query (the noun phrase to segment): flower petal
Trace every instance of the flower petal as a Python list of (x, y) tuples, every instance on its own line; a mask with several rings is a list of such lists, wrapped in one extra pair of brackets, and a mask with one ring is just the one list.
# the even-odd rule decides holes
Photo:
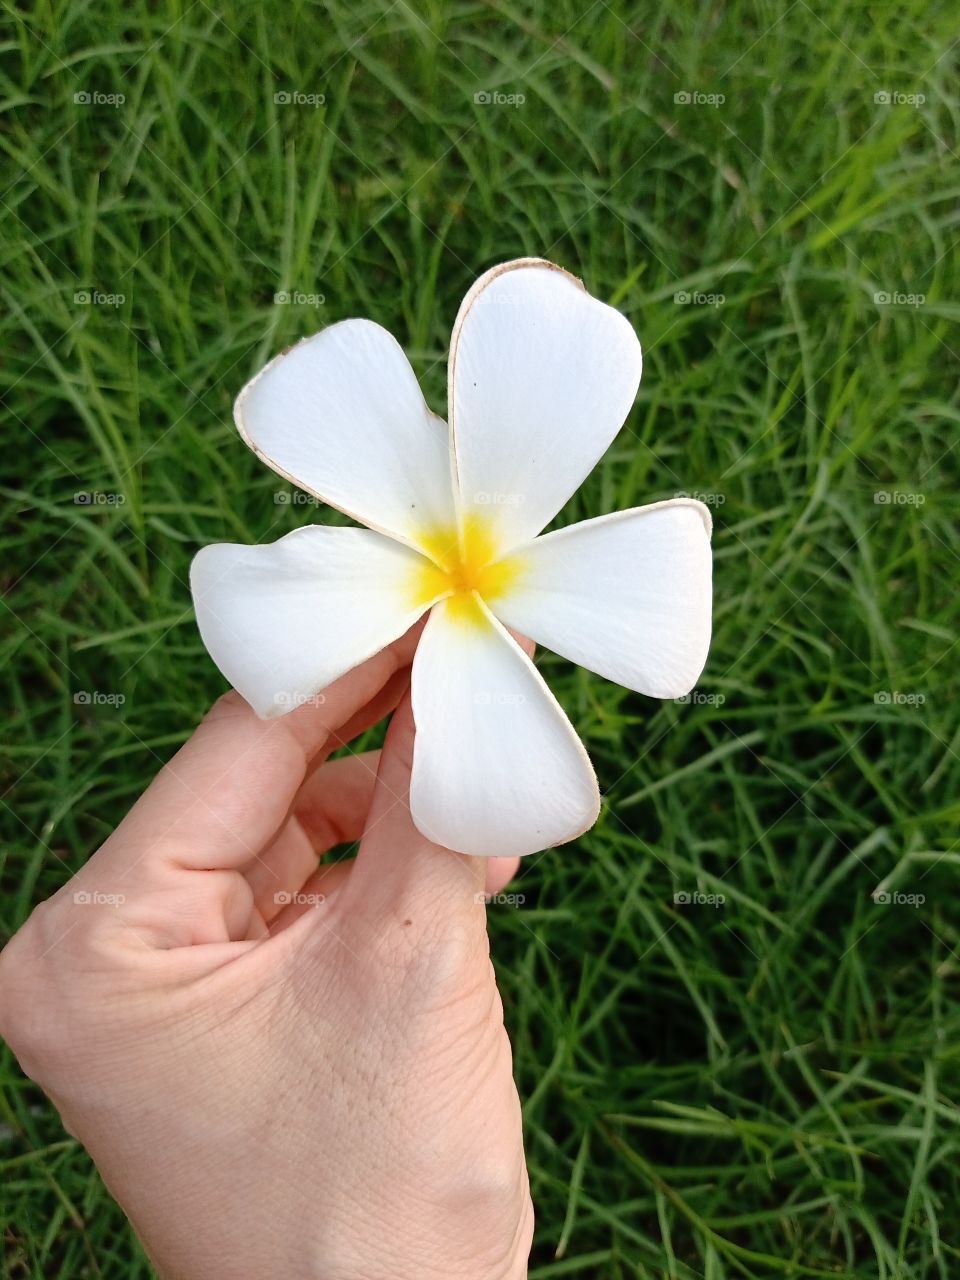
[(273, 469), (298, 486), (372, 528), (417, 547), (437, 527), (450, 528), (454, 516), (448, 427), (427, 408), (415, 375), (398, 343), (385, 329), (370, 321), (355, 319), (334, 324), (275, 358), (239, 393), (234, 412), (237, 426), (246, 443)]
[(423, 574), (424, 557), (369, 529), (305, 526), (268, 545), (214, 544), (201, 549), (191, 565), (191, 585), (198, 625), (206, 648), (223, 674), (263, 718), (289, 712), (403, 634), (432, 603), (416, 590)]
[(495, 604), (496, 614), (505, 624), (575, 662), (629, 688), (654, 697), (672, 698), (684, 695), (695, 685), (706, 660), (711, 635), (711, 518), (707, 507), (693, 500), (679, 499), (645, 506), (582, 522), (546, 535), (515, 551), (515, 562), (522, 567), (516, 581)]
[(635, 398), (642, 367), (640, 344), (626, 317), (588, 294), (576, 277), (541, 259), (522, 259), (493, 268), (480, 278), (464, 299), (453, 331), (449, 368), (449, 410), (460, 497), (465, 514), (479, 508), (492, 522), (502, 551), (534, 537), (555, 515), (596, 464), (620, 429)]
[(600, 808), (597, 781), (584, 747), (531, 661), (476, 596), (450, 598), (434, 607), (416, 651), (412, 677), (412, 699), (416, 730), (410, 798), (413, 820), (422, 833), (435, 842), (464, 853), (493, 856), (523, 855), (576, 838), (593, 824)]

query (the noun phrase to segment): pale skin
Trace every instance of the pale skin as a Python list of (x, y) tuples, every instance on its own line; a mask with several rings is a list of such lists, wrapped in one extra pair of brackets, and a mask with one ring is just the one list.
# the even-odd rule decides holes
[[(516, 860), (470, 858), (434, 846), (413, 827), (407, 801), (414, 732), (407, 690), (419, 627), (326, 690), (324, 700), (267, 723), (259, 720), (235, 692), (224, 696), (83, 869), (33, 914), (0, 955), (0, 1028), (26, 1071), (55, 1102), (66, 1128), (86, 1146), (164, 1280), (283, 1278), (289, 1280), (516, 1280), (525, 1276), (533, 1222), (509, 1043), (489, 954), (483, 893), (498, 893), (516, 871)], [(332, 752), (395, 709), (383, 751), (327, 761)], [(357, 860), (318, 868), (318, 856), (338, 843), (361, 839)]]

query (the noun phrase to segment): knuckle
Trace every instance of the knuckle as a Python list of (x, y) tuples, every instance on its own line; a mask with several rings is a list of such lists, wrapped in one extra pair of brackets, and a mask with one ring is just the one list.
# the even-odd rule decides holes
[(427, 931), (422, 950), (422, 962), (425, 975), (433, 986), (443, 988), (454, 985), (462, 986), (465, 980), (485, 971), (486, 963), (489, 959), (489, 948), (485, 929), (475, 921), (467, 918), (457, 918), (436, 923), (436, 927)]
[(423, 920), (401, 912), (390, 919), (380, 931), (376, 948), (379, 963), (416, 992), (433, 998), (468, 989), (478, 974), (485, 974), (489, 961), (489, 946), (482, 914), (455, 913), (451, 916), (431, 913)]
[[(438, 1228), (442, 1235), (470, 1241), (471, 1260), (483, 1263), (482, 1274), (505, 1278), (523, 1274), (514, 1268), (528, 1250), (529, 1196), (520, 1136), (518, 1115), (509, 1133), (493, 1141), (488, 1127), (467, 1123), (467, 1139), (458, 1141), (451, 1136), (445, 1144), (432, 1143), (413, 1163), (415, 1181), (433, 1205)], [(462, 1114), (445, 1127), (452, 1136), (464, 1128)]]
[(31, 916), (0, 953), (0, 1033), (10, 1046), (29, 1075), (35, 1076), (39, 1061), (46, 1052), (56, 1048), (63, 1039), (62, 1021), (51, 1006), (51, 984), (47, 981), (48, 963), (46, 957), (63, 930), (62, 914), (54, 901), (47, 901), (35, 908)]

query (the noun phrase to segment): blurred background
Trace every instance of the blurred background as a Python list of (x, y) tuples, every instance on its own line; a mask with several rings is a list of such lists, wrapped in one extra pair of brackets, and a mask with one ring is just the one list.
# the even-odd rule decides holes
[[(637, 403), (615, 445), (555, 525), (680, 493), (701, 497), (715, 515), (716, 636), (700, 688), (678, 704), (645, 700), (542, 652), (537, 661), (589, 747), (606, 797), (600, 824), (576, 844), (532, 858), (489, 917), (521, 1093), (538, 1226), (531, 1277), (948, 1277), (960, 1258), (960, 989), (957, 501), (960, 50), (954, 5), (945, 2), (652, 4), (334, 0), (321, 4), (51, 0), (5, 9), (0, 36), (2, 531), (3, 770), (0, 929), (5, 938), (86, 860), (224, 687), (195, 630), (186, 578), (191, 555), (208, 541), (271, 541), (303, 522), (343, 520), (283, 484), (242, 445), (230, 420), (233, 396), (268, 356), (334, 320), (366, 315), (392, 330), (411, 357), (431, 406), (443, 414), (448, 333), (464, 290), (489, 265), (520, 255), (549, 256), (630, 317), (644, 344), (645, 372)], [(2, 1275), (123, 1278), (151, 1275), (130, 1229), (52, 1109), (6, 1053), (0, 1062)]]

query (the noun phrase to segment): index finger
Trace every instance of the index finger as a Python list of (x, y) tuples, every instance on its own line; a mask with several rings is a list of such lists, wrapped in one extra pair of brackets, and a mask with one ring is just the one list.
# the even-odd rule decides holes
[[(217, 701), (189, 740), (164, 767), (96, 857), (105, 864), (122, 834), (124, 846), (131, 841), (145, 846), (140, 861), (151, 858), (195, 868), (233, 868), (248, 864), (279, 830), (310, 767), (338, 731), (356, 718), (412, 659), (422, 625), (418, 624), (394, 643), (335, 682), (311, 702), (278, 719), (262, 721), (239, 695), (232, 691)], [(129, 863), (129, 854), (118, 850), (117, 859)]]

